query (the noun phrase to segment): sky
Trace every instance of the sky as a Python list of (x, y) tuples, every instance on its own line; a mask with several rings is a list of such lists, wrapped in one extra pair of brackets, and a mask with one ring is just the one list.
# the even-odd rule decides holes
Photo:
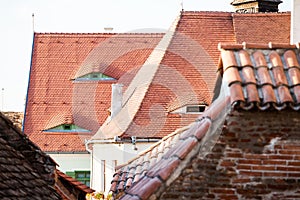
[[(0, 58), (1, 62), (0, 67), (0, 111), (14, 111), (23, 112), (25, 107), (25, 103), (28, 83), (33, 39), (33, 32), (67, 32), (86, 33), (105, 32), (104, 27), (113, 27), (113, 32), (140, 32), (152, 30), (166, 30), (180, 13), (181, 9), (192, 11), (233, 11), (231, 4), (232, 0), (108, 0), (4, 0), (0, 0)], [(283, 0), (283, 3), (279, 6), (280, 11), (291, 11), (291, 0)], [(34, 17), (31, 16), (34, 12)]]

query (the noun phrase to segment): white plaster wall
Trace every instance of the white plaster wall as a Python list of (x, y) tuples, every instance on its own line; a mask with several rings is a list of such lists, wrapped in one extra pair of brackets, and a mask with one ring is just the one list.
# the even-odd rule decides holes
[[(91, 175), (92, 173), (91, 182), (91, 186), (94, 190), (99, 191), (103, 191), (108, 194), (110, 188), (112, 179), (115, 172), (115, 164), (120, 165), (125, 163), (131, 159), (135, 157), (141, 152), (148, 148), (154, 143), (136, 143), (137, 150), (134, 150), (132, 144), (93, 144), (92, 164)], [(105, 169), (103, 169), (103, 160), (105, 160)], [(105, 170), (105, 182), (103, 173)]]
[(47, 154), (50, 155), (52, 157), (59, 166), (58, 167), (59, 170), (65, 173), (67, 171), (82, 170), (86, 170), (84, 171), (90, 170), (90, 154)]
[(291, 0), (293, 1), (292, 5), (291, 22), (291, 43), (294, 44), (299, 43), (300, 41), (300, 0)]

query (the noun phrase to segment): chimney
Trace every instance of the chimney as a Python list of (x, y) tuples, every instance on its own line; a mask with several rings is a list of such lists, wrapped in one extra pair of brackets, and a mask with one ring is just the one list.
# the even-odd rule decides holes
[(104, 27), (105, 32), (110, 33), (113, 31), (113, 27)]
[(291, 19), (291, 43), (294, 44), (299, 43), (300, 41), (300, 8), (300, 0), (292, 0), (292, 4)]
[(280, 0), (234, 0), (231, 4), (234, 8), (236, 13), (248, 13), (267, 12), (279, 12), (278, 5), (283, 2)]
[(111, 101), (111, 119), (117, 115), (121, 109), (122, 107), (122, 90), (123, 86), (124, 85), (116, 83), (118, 84), (112, 84), (112, 88)]

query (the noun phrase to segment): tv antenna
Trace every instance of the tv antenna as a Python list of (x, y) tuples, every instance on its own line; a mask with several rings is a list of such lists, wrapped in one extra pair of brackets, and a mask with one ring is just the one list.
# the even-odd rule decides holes
[(181, 0), (181, 10), (184, 11), (184, 0)]
[(35, 26), (34, 17), (34, 13), (32, 13), (32, 27), (33, 33), (35, 30)]
[(3, 112), (4, 108), (4, 88), (2, 88), (2, 96), (1, 94), (2, 98), (1, 100), (2, 100), (1, 104), (2, 102), (1, 109)]

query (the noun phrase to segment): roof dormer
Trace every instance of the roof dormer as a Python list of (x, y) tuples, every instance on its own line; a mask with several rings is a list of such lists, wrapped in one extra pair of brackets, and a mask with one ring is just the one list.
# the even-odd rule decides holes
[(235, 12), (242, 13), (248, 13), (267, 12), (279, 12), (278, 5), (283, 2), (280, 0), (234, 0), (230, 3), (232, 4), (235, 10)]

